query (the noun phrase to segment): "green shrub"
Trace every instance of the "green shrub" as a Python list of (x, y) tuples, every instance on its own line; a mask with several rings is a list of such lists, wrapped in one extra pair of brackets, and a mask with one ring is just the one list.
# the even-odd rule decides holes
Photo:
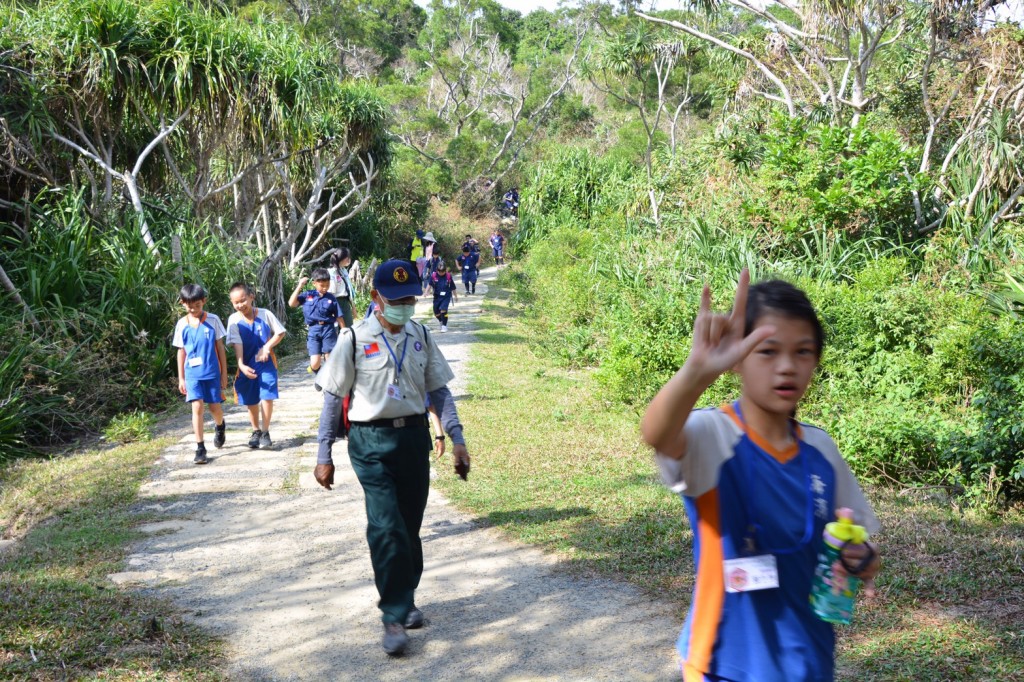
[(112, 418), (103, 432), (104, 437), (109, 441), (115, 441), (122, 444), (137, 442), (149, 441), (152, 437), (152, 431), (156, 421), (152, 414), (135, 410), (129, 413), (118, 415)]

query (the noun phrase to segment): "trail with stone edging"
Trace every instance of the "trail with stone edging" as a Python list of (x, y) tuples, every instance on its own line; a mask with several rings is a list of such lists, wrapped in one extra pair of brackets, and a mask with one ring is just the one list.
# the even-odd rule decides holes
[[(558, 569), (558, 557), (512, 542), (455, 508), (432, 488), (423, 524), (425, 570), (416, 600), (428, 619), (424, 629), (410, 631), (411, 644), (405, 657), (391, 659), (380, 649), (381, 625), (366, 540), (362, 491), (349, 464), (343, 440), (335, 444), (336, 484), (334, 491), (323, 490), (312, 479), (321, 399), (302, 365), (282, 373), (272, 426), (273, 450), (248, 449), (249, 422), (239, 406), (227, 405), (228, 441), (223, 450), (210, 449), (211, 463), (195, 467), (191, 434), (166, 451), (152, 480), (143, 487), (140, 511), (163, 519), (143, 527), (150, 535), (134, 547), (125, 571), (111, 576), (116, 583), (143, 586), (175, 601), (192, 620), (227, 641), (230, 676), (242, 680), (671, 680), (680, 678), (673, 644), (679, 625), (669, 604), (657, 602), (632, 586), (609, 580), (573, 577)], [(434, 334), (457, 377), (449, 387), (457, 398), (466, 393), (468, 360), (481, 299), (496, 271), (482, 270), (477, 292), (453, 307), (448, 334)], [(416, 316), (436, 332), (428, 299), (422, 299)], [(466, 429), (470, 453), (488, 447), (479, 435)], [(451, 466), (447, 456), (434, 466)], [(185, 420), (179, 433), (190, 433)]]

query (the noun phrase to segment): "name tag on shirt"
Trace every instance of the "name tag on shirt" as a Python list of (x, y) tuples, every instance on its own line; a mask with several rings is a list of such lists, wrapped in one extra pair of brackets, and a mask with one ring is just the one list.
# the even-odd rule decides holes
[(775, 555), (763, 555), (737, 558), (724, 561), (724, 569), (725, 587), (727, 593), (735, 593), (778, 588), (779, 586), (777, 566)]
[(401, 390), (397, 384), (389, 384), (387, 388), (387, 398), (394, 400), (402, 400)]
[(188, 359), (188, 365), (191, 367), (197, 367), (203, 365), (203, 357), (194, 357)]

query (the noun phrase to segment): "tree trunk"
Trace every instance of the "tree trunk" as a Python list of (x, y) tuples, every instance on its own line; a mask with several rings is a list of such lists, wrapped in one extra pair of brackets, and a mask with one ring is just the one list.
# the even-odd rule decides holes
[(21, 296), (18, 290), (5, 272), (4, 268), (0, 264), (0, 285), (4, 290), (8, 292), (16, 303), (21, 306), (26, 317), (36, 333), (41, 333), (41, 328), (38, 320), (31, 309)]

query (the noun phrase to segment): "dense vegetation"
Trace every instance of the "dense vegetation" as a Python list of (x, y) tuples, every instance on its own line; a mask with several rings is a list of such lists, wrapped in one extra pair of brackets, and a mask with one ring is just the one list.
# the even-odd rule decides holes
[[(1024, 388), (1018, 312), (1024, 300), (1020, 198), (1024, 191), (1020, 149), (1024, 36), (1016, 25), (994, 23), (993, 2), (933, 4), (904, 0), (758, 5), (736, 0), (650, 14), (599, 2), (521, 15), (488, 0), (435, 0), (426, 11), (409, 0), (232, 0), (226, 3), (141, 0), (54, 1), (3, 3), (0, 19), (0, 281), (5, 291), (0, 348), (0, 457), (100, 426), (110, 416), (165, 399), (172, 369), (167, 341), (175, 311), (175, 290), (185, 278), (207, 284), (213, 307), (226, 315), (225, 287), (237, 277), (256, 281), (267, 304), (279, 307), (283, 290), (300, 270), (320, 262), (328, 246), (346, 242), (361, 256), (398, 254), (412, 228), (458, 230), (491, 210), (505, 189), (520, 186), (523, 203), (515, 238), (519, 300), (527, 304), (537, 345), (571, 366), (595, 366), (609, 399), (642, 405), (682, 361), (701, 281), (727, 291), (740, 269), (797, 279), (819, 305), (831, 337), (821, 373), (802, 415), (829, 428), (861, 474), (950, 486), (987, 504), (1022, 490), (1024, 434), (1018, 415)], [(707, 399), (724, 400), (735, 387), (723, 382)]]

